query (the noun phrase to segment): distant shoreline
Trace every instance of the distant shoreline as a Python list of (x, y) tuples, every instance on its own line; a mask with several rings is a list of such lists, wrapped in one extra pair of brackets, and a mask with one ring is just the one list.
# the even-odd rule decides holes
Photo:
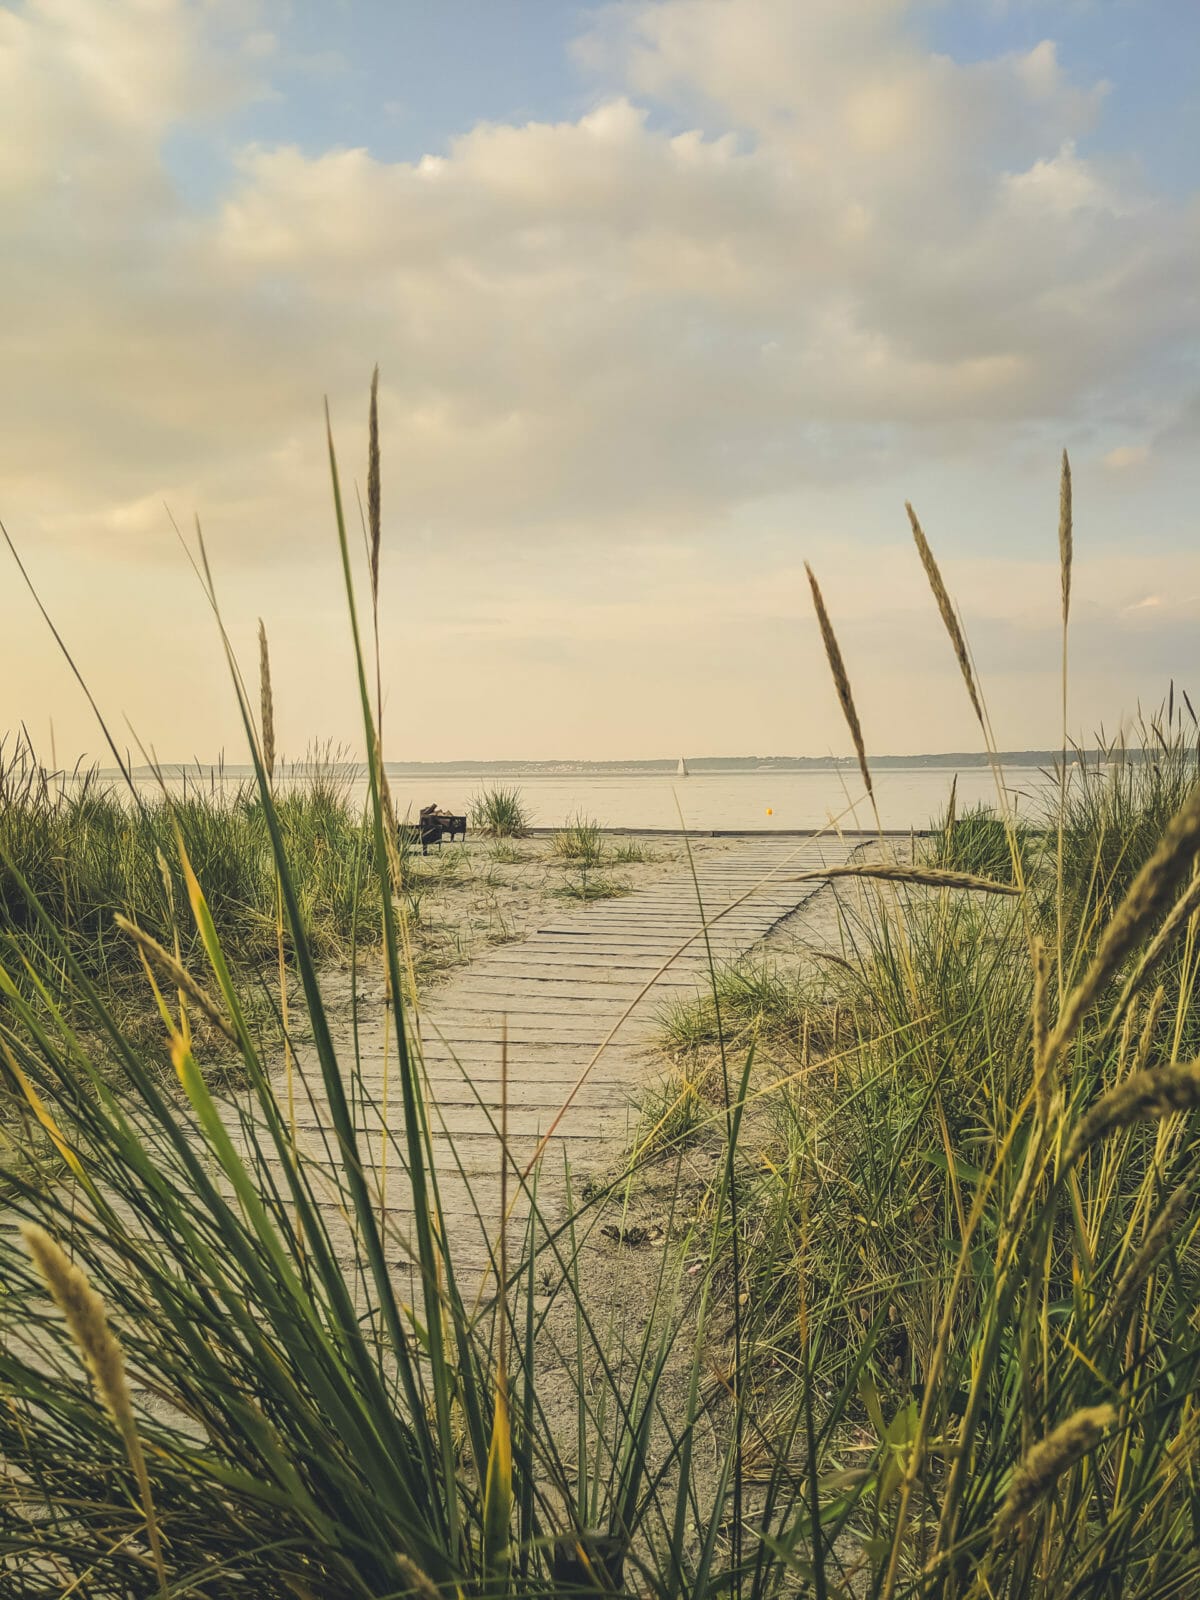
[[(395, 777), (467, 776), (489, 778), (676, 776), (678, 758), (647, 760), (584, 761), (580, 760), (534, 760), (415, 762), (385, 762), (387, 773)], [(784, 756), (688, 757), (688, 776), (834, 771), (857, 768), (856, 758)], [(986, 769), (990, 758), (984, 752), (951, 752), (871, 757), (873, 771)], [(253, 767), (243, 764), (216, 762), (163, 763), (158, 770), (168, 779), (219, 772), (230, 778), (253, 776)], [(1057, 749), (998, 752), (997, 761), (1006, 768), (1052, 769), (1062, 755)], [(316, 771), (361, 772), (363, 763), (352, 761), (322, 762), (299, 761), (281, 764), (280, 774), (302, 776)], [(1106, 751), (1072, 751), (1072, 760), (1085, 759), (1090, 765), (1112, 759)], [(1131, 747), (1125, 751), (1126, 758), (1138, 761), (1154, 753)], [(134, 777), (151, 777), (155, 769), (145, 765), (132, 767)], [(102, 769), (102, 776), (120, 776), (116, 769)]]

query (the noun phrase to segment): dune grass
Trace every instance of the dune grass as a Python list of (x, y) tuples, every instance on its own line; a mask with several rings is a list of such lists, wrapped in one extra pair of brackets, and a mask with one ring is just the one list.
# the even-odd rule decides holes
[(605, 854), (605, 846), (603, 833), (597, 821), (581, 813), (573, 817), (553, 836), (552, 843), (553, 854), (564, 861), (590, 867), (597, 865)]
[[(0, 867), (0, 919), (30, 936), (37, 922), (28, 904), (29, 894), (53, 907), (58, 924), (97, 977), (118, 966), (137, 968), (137, 958), (123, 941), (106, 942), (114, 909), (135, 909), (147, 929), (160, 938), (174, 922), (174, 908), (185, 901), (184, 882), (177, 860), (176, 836), (181, 834), (191, 860), (204, 876), (215, 914), (220, 916), (231, 959), (252, 963), (274, 946), (273, 864), (270, 835), (261, 798), (249, 783), (233, 794), (198, 783), (170, 799), (151, 793), (132, 797), (96, 770), (69, 776), (47, 774), (23, 740), (6, 749), (0, 744), (0, 840), (7, 865)], [(292, 854), (307, 861), (305, 919), (318, 954), (344, 949), (350, 940), (379, 938), (379, 921), (355, 917), (354, 871), (368, 867), (369, 839), (347, 805), (354, 772), (316, 765), (272, 801)]]
[[(250, 783), (231, 793), (195, 782), (180, 795), (130, 794), (96, 772), (51, 776), (23, 740), (0, 750), (0, 927), (41, 972), (62, 972), (62, 956), (39, 915), (39, 906), (53, 913), (55, 932), (130, 1032), (161, 1038), (136, 945), (113, 921), (119, 912), (163, 945), (178, 939), (181, 957), (190, 962), (202, 952), (199, 934), (180, 914), (188, 901), (179, 843), (201, 877), (232, 968), (247, 980), (270, 968), (277, 955), (277, 884), (270, 829), (262, 797)], [(306, 862), (301, 896), (306, 940), (316, 961), (346, 957), (353, 947), (378, 945), (383, 927), (378, 908), (362, 899), (361, 880), (372, 871), (372, 840), (347, 803), (353, 773), (317, 762), (271, 801), (275, 821), (292, 858)], [(34, 974), (16, 970), (13, 980), (30, 993)], [(282, 930), (286, 960), (296, 954), (291, 929)], [(68, 982), (61, 991), (69, 1004), (79, 998)]]
[(1027, 864), (1038, 837), (1037, 831), (1026, 822), (1003, 818), (993, 807), (981, 803), (956, 816), (953, 804), (934, 826), (932, 839), (927, 851), (928, 859), (935, 865), (1008, 883), (1014, 882), (1013, 844), (1015, 844), (1021, 862)]
[(514, 846), (501, 839), (491, 850), (490, 855), (493, 862), (500, 865), (519, 865), (529, 860), (529, 853)]
[(483, 834), (500, 840), (526, 837), (530, 830), (529, 814), (519, 788), (494, 787), (484, 789), (470, 801), (468, 810), (471, 826)]
[(609, 859), (615, 864), (623, 865), (656, 863), (664, 859), (663, 854), (644, 841), (635, 838), (612, 842), (609, 852)]
[(621, 897), (632, 893), (632, 887), (627, 881), (591, 872), (583, 865), (575, 878), (567, 878), (554, 885), (550, 892), (555, 898), (571, 901), (586, 902), (595, 900)]
[[(290, 928), (280, 926), (277, 875), (262, 800), (253, 781), (234, 785), (200, 773), (162, 788), (149, 779), (132, 795), (122, 780), (91, 770), (69, 774), (47, 772), (23, 737), (0, 745), (0, 925), (51, 970), (58, 960), (35, 914), (35, 902), (50, 907), (60, 933), (129, 1036), (167, 1065), (161, 1023), (135, 941), (115, 920), (121, 916), (166, 947), (178, 939), (181, 958), (189, 963), (202, 953), (196, 929), (179, 913), (187, 898), (176, 838), (180, 835), (222, 930), (226, 958), (244, 988), (244, 1005), (264, 1037), (281, 1043), (279, 999), (296, 956)], [(271, 777), (273, 806), (297, 879), (309, 949), (321, 968), (378, 960), (382, 941), (381, 908), (361, 891), (376, 869), (370, 827), (353, 795), (363, 774), (331, 750)], [(525, 889), (539, 891), (542, 875), (536, 855), (501, 837), (485, 863), (460, 843), (423, 854), (402, 831), (395, 842), (401, 894), (407, 911), (416, 975), (424, 981), (464, 963), (478, 944), (517, 937), (506, 907)], [(200, 1016), (194, 1022), (206, 1046), (225, 1047)], [(494, 872), (504, 864), (528, 868), (514, 880)], [(15, 981), (31, 993), (31, 974), (17, 970)], [(69, 983), (61, 991), (68, 1007), (77, 1000)], [(87, 1005), (73, 1019), (87, 1026)]]
[[(25, 918), (0, 930), (0, 1057), (28, 1147), (53, 1149), (69, 1181), (14, 1167), (6, 1220), (37, 1226), (71, 1254), (70, 1279), (38, 1235), (1, 1228), (0, 1573), (10, 1594), (302, 1598), (608, 1594), (708, 1597), (1185, 1597), (1199, 1580), (1200, 1357), (1196, 1121), (1200, 1072), (1190, 1060), (1200, 793), (1177, 726), (1178, 785), (1131, 763), (1115, 797), (1084, 790), (1027, 866), (1011, 848), (1015, 894), (999, 896), (893, 881), (843, 880), (848, 952), (824, 991), (808, 994), (763, 968), (711, 975), (751, 1034), (713, 1033), (716, 1157), (668, 1228), (641, 1337), (619, 1345), (590, 1315), (584, 1255), (597, 1186), (560, 1217), (539, 1215), (534, 1172), (503, 1170), (502, 1194), (529, 1185), (531, 1225), (520, 1231), (483, 1216), (496, 1274), (482, 1301), (461, 1280), (447, 1238), (417, 1042), (404, 1004), (407, 933), (332, 440), (335, 513), (359, 672), (371, 804), (349, 891), (351, 926), (376, 926), (389, 979), (396, 1074), (386, 1154), (411, 1187), (414, 1219), (402, 1238), (381, 1199), (380, 1141), (369, 1137), (357, 1048), (338, 1049), (320, 984), (309, 858), (273, 794), (252, 709), (234, 680), (257, 775), (243, 825), (263, 829), (330, 1130), (324, 1158), (303, 1156), (248, 1017), (230, 953), (248, 936), (239, 886), (197, 862), (208, 836), (199, 822), (162, 842), (171, 890), (146, 883), (147, 915), (235, 1034), (247, 1089), (237, 1104), (213, 1099), (200, 1067), (191, 985), (155, 982), (179, 1093), (168, 1095), (123, 1027), (59, 903), (52, 852), (38, 885), (12, 880)], [(761, 1090), (754, 1062), (780, 1016), (789, 1038), (807, 1006), (848, 1010), (854, 1021)], [(132, 1417), (84, 1375), (100, 1358), (66, 1296), (110, 1333), (132, 1396)], [(867, 782), (869, 770), (848, 674), (823, 600), (820, 619)], [(548, 1371), (570, 1382), (566, 1417), (546, 1403)]]

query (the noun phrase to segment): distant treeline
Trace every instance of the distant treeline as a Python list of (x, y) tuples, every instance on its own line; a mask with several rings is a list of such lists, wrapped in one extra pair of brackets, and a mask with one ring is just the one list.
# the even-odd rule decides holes
[[(587, 774), (674, 775), (678, 765), (677, 759), (651, 760), (577, 761), (521, 761), (420, 763), (387, 762), (387, 770), (395, 775), (454, 774), (464, 773), (530, 775)], [(689, 774), (759, 771), (806, 771), (857, 767), (856, 756), (751, 756), (685, 757)], [(986, 752), (950, 752), (870, 757), (873, 770), (936, 768), (985, 768), (990, 761)], [(1061, 760), (1061, 750), (1000, 751), (997, 759), (1006, 767), (1050, 768)], [(1113, 753), (1092, 749), (1071, 752), (1071, 759), (1093, 763), (1111, 759)], [(1125, 751), (1127, 758), (1135, 760), (1153, 756), (1154, 751), (1137, 749)]]
[[(422, 762), (386, 762), (387, 773), (397, 777), (451, 775), (512, 776), (609, 775), (674, 775), (679, 758), (645, 760), (517, 760)], [(685, 757), (690, 775), (760, 771), (806, 771), (857, 767), (855, 756), (735, 756)], [(873, 770), (984, 768), (990, 758), (982, 751), (871, 756)], [(229, 779), (252, 775), (252, 768), (240, 764), (166, 764), (160, 769), (167, 779), (217, 771)], [(1022, 750), (1000, 752), (997, 758), (1004, 767), (1053, 768), (1061, 758), (1060, 750)], [(300, 776), (314, 769), (352, 772), (357, 768), (354, 762), (311, 763), (299, 762), (287, 764), (284, 770)], [(1095, 763), (1113, 759), (1115, 752), (1092, 749), (1071, 751), (1071, 760)], [(1132, 746), (1122, 753), (1127, 760), (1152, 759), (1156, 751)], [(135, 776), (151, 776), (150, 767), (133, 768)]]

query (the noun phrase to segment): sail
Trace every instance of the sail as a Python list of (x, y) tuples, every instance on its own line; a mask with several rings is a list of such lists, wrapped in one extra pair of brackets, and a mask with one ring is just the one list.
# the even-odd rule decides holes
[(677, 769), (677, 777), (685, 778), (689, 775), (685, 759), (680, 756)]

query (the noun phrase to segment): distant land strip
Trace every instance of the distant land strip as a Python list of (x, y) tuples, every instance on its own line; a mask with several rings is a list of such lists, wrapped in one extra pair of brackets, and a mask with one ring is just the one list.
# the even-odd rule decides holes
[[(388, 775), (402, 777), (478, 775), (492, 777), (579, 776), (671, 776), (677, 773), (678, 757), (647, 760), (465, 760), (434, 762), (386, 761)], [(688, 775), (834, 770), (857, 767), (856, 756), (686, 756)], [(874, 770), (967, 769), (987, 767), (990, 758), (982, 751), (873, 756), (869, 762)], [(218, 771), (230, 778), (253, 775), (252, 766), (217, 762), (162, 763), (158, 769), (166, 778)], [(1051, 769), (1061, 760), (1061, 750), (1022, 750), (999, 752), (995, 759), (1004, 767)], [(361, 762), (306, 760), (284, 763), (284, 772), (297, 776), (318, 771), (355, 773), (361, 770)], [(1070, 761), (1100, 764), (1114, 760), (1113, 750), (1070, 750)], [(1155, 748), (1128, 747), (1119, 753), (1127, 759), (1136, 761), (1154, 759)], [(147, 765), (132, 768), (135, 775), (148, 777), (156, 770)]]

